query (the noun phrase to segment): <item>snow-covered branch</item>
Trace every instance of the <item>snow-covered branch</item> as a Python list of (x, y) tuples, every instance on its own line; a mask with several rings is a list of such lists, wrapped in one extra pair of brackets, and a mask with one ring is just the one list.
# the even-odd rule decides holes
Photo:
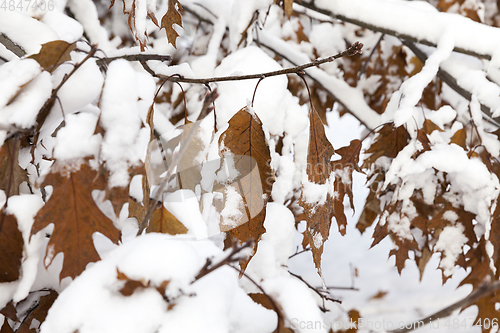
[(372, 30), (377, 31), (403, 39), (435, 47), (444, 33), (451, 32), (454, 38), (454, 51), (490, 60), (496, 58), (495, 54), (498, 50), (498, 45), (492, 41), (500, 39), (500, 29), (475, 22), (465, 17), (454, 14), (440, 12), (430, 4), (419, 1), (409, 2), (405, 1), (369, 0), (335, 1), (322, 0), (313, 2), (299, 1), (300, 5), (328, 16)]

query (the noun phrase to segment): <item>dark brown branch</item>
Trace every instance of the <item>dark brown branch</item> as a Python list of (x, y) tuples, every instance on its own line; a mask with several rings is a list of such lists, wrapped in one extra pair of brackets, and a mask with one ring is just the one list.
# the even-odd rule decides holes
[(358, 291), (361, 289), (354, 287), (347, 287), (331, 286), (330, 286), (325, 287), (329, 290), (347, 290)]
[(16, 56), (21, 57), (25, 56), (26, 55), (26, 51), (20, 46), (13, 41), (6, 35), (2, 33), (0, 33), (0, 43), (4, 45), (6, 48), (8, 50), (15, 54)]
[(361, 42), (356, 42), (344, 51), (336, 55), (324, 59), (320, 59), (298, 66), (281, 70), (264, 73), (246, 75), (242, 75), (218, 77), (196, 79), (194, 78), (186, 78), (182, 76), (174, 76), (170, 77), (162, 74), (156, 74), (156, 77), (160, 78), (160, 79), (172, 82), (177, 82), (201, 84), (205, 84), (213, 82), (232, 81), (236, 81), (252, 79), (260, 79), (262, 76), (269, 77), (288, 74), (295, 74), (308, 68), (317, 66), (325, 63), (330, 62), (345, 56), (352, 56), (360, 53), (363, 46)]
[[(342, 303), (342, 301), (329, 296), (328, 292), (319, 288), (317, 288), (311, 285), (304, 279), (300, 276), (288, 271), (290, 275), (291, 275), (298, 279), (305, 284), (309, 288), (314, 291), (317, 295), (321, 297), (323, 301), (328, 300), (333, 302)], [(324, 307), (320, 309), (325, 312), (329, 310)]]
[(191, 283), (193, 283), (198, 280), (217, 269), (225, 265), (228, 265), (233, 262), (239, 261), (241, 259), (236, 255), (244, 249), (249, 248), (253, 245), (253, 241), (248, 241), (243, 244), (244, 245), (238, 246), (234, 244), (228, 256), (219, 262), (213, 265), (211, 260), (207, 258), (207, 261), (195, 278)]
[[(373, 31), (376, 31), (402, 39), (407, 41), (414, 42), (430, 46), (437, 47), (436, 43), (429, 41), (425, 39), (419, 39), (413, 36), (401, 33), (397, 31), (373, 25), (353, 18), (347, 17), (343, 15), (335, 14), (327, 10), (319, 8), (314, 5), (314, 1), (308, 2), (295, 0), (294, 2), (304, 7), (328, 16), (332, 18), (336, 19), (356, 25)], [(455, 47), (454, 50), (456, 52), (465, 54), (477, 57), (484, 59), (491, 60), (491, 55), (487, 54), (479, 53), (472, 50), (468, 50), (460, 47)]]
[(297, 248), (297, 250), (293, 255), (289, 256), (288, 260), (289, 259), (290, 259), (300, 254), (311, 250), (311, 248), (310, 247), (306, 247), (306, 248), (300, 251), (299, 252)]
[(80, 62), (74, 65), (72, 71), (65, 75), (57, 87), (53, 89), (50, 97), (44, 104), (38, 114), (36, 119), (37, 125), (34, 140), (33, 150), (37, 143), (41, 128), (46, 119), (55, 103), (57, 97), (57, 93), (72, 75), (88, 60), (94, 56), (98, 49), (96, 45), (92, 45), (91, 49), (85, 58)]
[(122, 59), (129, 61), (138, 61), (140, 62), (153, 60), (154, 61), (171, 61), (172, 59), (170, 55), (148, 54), (133, 54), (131, 55), (125, 55), (113, 57), (105, 57), (98, 60), (96, 62), (99, 66), (106, 65), (115, 60)]
[(414, 322), (411, 326), (411, 328), (404, 328), (391, 331), (389, 333), (404, 333), (409, 332), (413, 330), (429, 323), (433, 320), (449, 316), (452, 312), (458, 309), (466, 307), (474, 303), (480, 299), (494, 293), (500, 289), (500, 281), (496, 281), (495, 283), (489, 284), (484, 285), (463, 299), (449, 306), (448, 307), (420, 320)]

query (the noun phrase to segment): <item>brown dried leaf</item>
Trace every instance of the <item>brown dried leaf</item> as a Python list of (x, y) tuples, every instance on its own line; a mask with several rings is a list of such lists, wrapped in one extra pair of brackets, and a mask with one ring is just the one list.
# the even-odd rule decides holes
[(370, 300), (381, 299), (385, 297), (388, 293), (387, 291), (383, 291), (381, 290), (376, 293), (376, 294), (371, 297), (370, 296)]
[(497, 205), (495, 211), (493, 214), (493, 219), (491, 223), (491, 227), (489, 239), (493, 246), (494, 250), (492, 258), (495, 266), (497, 268), (496, 275), (497, 279), (500, 275), (500, 206), (497, 202)]
[[(117, 269), (117, 279), (121, 281), (125, 281), (125, 283), (119, 291), (123, 296), (131, 296), (137, 289), (154, 288), (163, 296), (165, 295), (165, 292), (170, 280), (163, 281), (159, 286), (155, 286), (151, 284), (151, 281), (139, 280), (135, 280), (131, 279), (125, 274), (121, 272)], [(172, 307), (176, 304), (169, 304), (169, 311)]]
[(14, 333), (14, 332), (10, 326), (7, 320), (4, 320), (4, 322), (0, 330), (0, 333)]
[(49, 310), (58, 296), (57, 292), (51, 289), (48, 294), (40, 297), (37, 307), (30, 314), (22, 323), (21, 327), (15, 332), (20, 333), (35, 333), (39, 331), (39, 329), (32, 328), (44, 322)]
[[(349, 198), (351, 207), (354, 209), (352, 186), (353, 181), (352, 174), (354, 170), (361, 172), (359, 165), (359, 157), (361, 150), (362, 144), (361, 140), (356, 139), (351, 141), (349, 146), (343, 147), (334, 151), (342, 157), (340, 160), (331, 162), (334, 171), (340, 170), (345, 175), (337, 175), (336, 182), (336, 187), (338, 187), (339, 196), (335, 199), (342, 203), (345, 195), (347, 194)], [(344, 183), (346, 179), (345, 174), (346, 172), (347, 174), (348, 181)], [(336, 212), (336, 216), (338, 216), (338, 212)]]
[[(118, 217), (122, 208), (125, 203), (129, 202), (129, 187), (115, 187), (111, 188), (107, 187), (105, 193), (105, 199), (110, 200), (115, 213)], [(140, 165), (133, 167), (129, 168), (129, 175), (131, 180), (135, 175), (141, 175), (144, 177), (146, 173), (145, 165), (141, 162)], [(106, 181), (109, 177), (109, 171), (101, 170), (104, 174)]]
[(466, 134), (466, 130), (463, 128), (455, 132), (453, 136), (452, 136), (450, 140), (450, 144), (452, 144), (453, 143), (458, 145), (467, 151), (466, 139), (467, 135)]
[(175, 23), (182, 28), (182, 19), (181, 15), (183, 11), (182, 7), (178, 0), (168, 0), (168, 11), (163, 17), (161, 21), (161, 28), (165, 28), (167, 36), (168, 42), (176, 48), (176, 40), (179, 35), (175, 30), (173, 26)]
[[(321, 257), (323, 250), (323, 244), (328, 238), (332, 217), (337, 213), (337, 221), (341, 231), (345, 232), (345, 216), (343, 212), (344, 208), (342, 202), (334, 201), (330, 194), (327, 194), (326, 202), (321, 205), (307, 203), (302, 196), (299, 204), (304, 208), (307, 219), (307, 228), (305, 233), (312, 250), (314, 262), (318, 272), (321, 276)], [(310, 129), (309, 130), (309, 142), (307, 156), (307, 163), (306, 172), (308, 176), (308, 180), (317, 184), (325, 184), (332, 173), (332, 166), (330, 159), (334, 152), (333, 147), (326, 137), (323, 123), (316, 111), (312, 109), (309, 114)]]
[(70, 54), (76, 47), (76, 43), (69, 43), (65, 41), (61, 40), (56, 40), (43, 44), (41, 49), (39, 53), (28, 57), (33, 59), (37, 61), (44, 69), (52, 73), (59, 65), (67, 61), (71, 60)]
[(384, 125), (381, 129), (377, 131), (378, 134), (371, 146), (366, 150), (365, 154), (371, 154), (364, 162), (362, 168), (368, 168), (381, 156), (385, 156), (391, 158), (395, 158), (398, 154), (407, 144), (410, 138), (409, 134), (403, 126), (395, 128), (392, 123), (389, 123)]
[(13, 306), (13, 301), (10, 301), (4, 308), (0, 310), (0, 314), (1, 314), (10, 319), (14, 321), (18, 320), (17, 319), (17, 311), (14, 305)]
[(425, 119), (423, 126), (423, 131), (424, 129), (425, 133), (430, 135), (434, 130), (438, 130), (439, 132), (443, 132), (443, 130), (433, 122), (431, 120), (427, 119)]
[[(237, 227), (226, 231), (225, 248), (231, 247), (234, 241), (244, 242), (254, 239), (254, 251), (261, 236), (265, 232), (264, 223), (267, 201), (270, 195), (274, 179), (272, 170), (270, 166), (271, 157), (261, 122), (256, 114), (251, 114), (248, 108), (244, 107), (230, 119), (228, 128), (221, 136), (219, 140), (219, 147), (224, 147), (224, 151), (218, 152), (223, 159), (228, 151), (232, 153), (235, 169), (239, 172), (239, 176), (230, 182), (243, 199), (244, 207), (243, 217), (236, 223)], [(242, 268), (245, 268), (250, 259), (241, 262)], [(225, 228), (222, 224), (221, 230)]]
[(129, 279), (125, 274), (121, 272), (117, 269), (117, 279), (125, 282), (124, 286), (118, 291), (124, 296), (130, 296), (137, 290), (135, 289), (141, 288), (141, 289), (149, 287), (150, 283), (143, 280), (140, 281), (136, 280)]
[(293, 13), (293, 0), (283, 0), (284, 11), (289, 19)]
[[(129, 7), (127, 8), (125, 0), (124, 0), (123, 9), (123, 13), (129, 15), (128, 20), (128, 26), (134, 37), (140, 44), (141, 51), (145, 51), (147, 35), (146, 37), (146, 31), (138, 32), (136, 28), (136, 12), (135, 12), (137, 4), (136, 5), (136, 0), (132, 0), (131, 2), (128, 2)], [(159, 27), (157, 19), (156, 19), (154, 11), (150, 10), (148, 5), (147, 12), (147, 16), (152, 20), (155, 25)], [(115, 1), (116, 0), (112, 0), (108, 10), (114, 5)], [(138, 33), (141, 34), (139, 37)]]
[(405, 266), (405, 262), (409, 257), (409, 251), (418, 248), (417, 244), (414, 240), (402, 239), (397, 236), (393, 239), (397, 248), (390, 251), (389, 256), (390, 258), (393, 254), (395, 256), (396, 262), (395, 264), (399, 274), (400, 274)]
[(422, 281), (423, 274), (426, 266), (428, 262), (432, 255), (431, 251), (429, 250), (427, 246), (424, 248), (420, 257), (416, 258), (417, 264), (419, 270), (420, 276), (420, 281)]
[(21, 140), (11, 139), (3, 143), (0, 149), (0, 190), (4, 191), (7, 198), (13, 195), (19, 195), (19, 185), (23, 182), (28, 180), (27, 171), (23, 169), (19, 166), (18, 159)]
[(187, 234), (188, 230), (179, 220), (162, 205), (152, 213), (146, 232), (149, 233), (153, 232), (160, 233), (164, 233), (172, 235), (183, 234)]
[(6, 215), (3, 209), (0, 212), (0, 283), (5, 282), (11, 282), (17, 280), (19, 277), (23, 251), (24, 242), (21, 233), (18, 228), (17, 219), (12, 215)]
[(277, 302), (275, 302), (277, 309), (269, 299), (270, 296), (265, 295), (260, 293), (251, 293), (247, 295), (256, 303), (261, 305), (265, 308), (269, 310), (275, 311), (278, 317), (278, 321), (276, 329), (273, 333), (291, 333), (295, 332), (290, 328), (286, 327), (285, 326), (283, 311)]
[(46, 176), (43, 185), (53, 185), (53, 193), (47, 202), (37, 214), (31, 231), (32, 235), (41, 230), (51, 223), (55, 224), (46, 252), (46, 259), (53, 246), (53, 257), (48, 259), (50, 265), (55, 255), (64, 252), (64, 261), (60, 279), (69, 276), (74, 278), (81, 273), (89, 262), (99, 261), (99, 256), (94, 247), (92, 236), (95, 232), (99, 232), (115, 243), (119, 241), (120, 233), (114, 226), (113, 222), (106, 217), (99, 209), (93, 199), (91, 194), (94, 189), (104, 190), (106, 184), (104, 176), (91, 168), (86, 164), (81, 164), (78, 169), (56, 164), (52, 166), (52, 172)]

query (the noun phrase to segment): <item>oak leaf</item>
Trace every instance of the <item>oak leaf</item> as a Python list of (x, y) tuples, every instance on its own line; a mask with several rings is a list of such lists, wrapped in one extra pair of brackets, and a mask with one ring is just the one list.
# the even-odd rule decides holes
[(440, 132), (443, 132), (443, 130), (433, 122), (431, 120), (427, 119), (426, 118), (423, 124), (423, 129), (425, 132), (425, 133), (430, 135), (434, 130), (436, 130)]
[(17, 219), (12, 215), (7, 215), (2, 208), (0, 212), (0, 283), (5, 282), (11, 282), (17, 280), (19, 277), (23, 251), (24, 242), (23, 241), (22, 235), (18, 228)]
[[(220, 157), (227, 160), (231, 155), (235, 170), (240, 174), (235, 179), (227, 180), (236, 188), (244, 203), (243, 211), (234, 228), (226, 231), (225, 248), (230, 248), (234, 241), (245, 242), (251, 239), (254, 240), (253, 250), (255, 251), (257, 243), (265, 232), (264, 223), (266, 212), (266, 205), (271, 192), (274, 179), (272, 170), (270, 166), (271, 159), (270, 152), (262, 126), (262, 123), (257, 115), (252, 112), (247, 106), (240, 110), (230, 119), (228, 128), (219, 139), (219, 147), (224, 147), (219, 151)], [(240, 262), (244, 270), (251, 257)]]
[(7, 320), (5, 319), (1, 328), (0, 329), (0, 333), (14, 333), (13, 329), (10, 326)]
[(58, 296), (57, 292), (53, 290), (49, 290), (49, 293), (43, 296), (41, 296), (35, 309), (30, 313), (28, 317), (24, 319), (20, 327), (16, 332), (19, 333), (34, 333), (39, 332), (37, 325), (44, 322), (49, 310)]
[(293, 333), (294, 330), (285, 326), (285, 317), (282, 309), (278, 303), (274, 301), (274, 303), (270, 300), (270, 296), (260, 293), (251, 293), (247, 295), (256, 303), (259, 304), (265, 308), (272, 311), (276, 312), (278, 318), (277, 327), (273, 333)]
[(65, 41), (61, 40), (57, 40), (49, 42), (42, 45), (42, 47), (39, 53), (28, 57), (34, 59), (39, 63), (41, 67), (48, 71), (52, 73), (58, 66), (67, 61), (71, 60), (70, 54), (76, 47), (76, 43), (69, 43)]
[(176, 48), (176, 40), (179, 35), (174, 28), (173, 24), (176, 24), (182, 28), (182, 19), (181, 14), (183, 13), (183, 9), (181, 5), (178, 0), (168, 0), (168, 8), (167, 12), (163, 17), (161, 21), (161, 28), (164, 28), (166, 31), (168, 42)]
[(19, 185), (23, 182), (28, 180), (27, 171), (21, 168), (18, 161), (19, 152), (21, 140), (17, 139), (12, 139), (5, 142), (0, 148), (0, 190), (4, 191), (7, 198), (13, 195), (19, 195)]
[(456, 144), (461, 147), (465, 150), (467, 151), (466, 138), (466, 130), (463, 128), (455, 132), (453, 136), (452, 136), (450, 140), (450, 144), (452, 143)]
[[(328, 192), (325, 203), (308, 203), (302, 192), (300, 201), (300, 205), (304, 208), (307, 219), (307, 224), (305, 236), (309, 239), (302, 244), (310, 243), (314, 262), (318, 272), (321, 276), (321, 258), (324, 243), (328, 238), (331, 225), (331, 221), (336, 212), (342, 212), (337, 216), (337, 221), (341, 232), (345, 232), (345, 216), (343, 212), (344, 208), (342, 202), (335, 200)], [(309, 113), (309, 143), (307, 153), (307, 161), (306, 172), (309, 181), (318, 184), (326, 184), (332, 173), (332, 165), (330, 160), (334, 152), (333, 147), (326, 137), (324, 127), (319, 116), (315, 110), (311, 109)]]
[(395, 158), (398, 154), (407, 144), (410, 139), (410, 137), (406, 129), (402, 126), (395, 128), (392, 123), (387, 123), (381, 127), (377, 132), (378, 134), (371, 146), (365, 151), (365, 154), (372, 154), (363, 162), (363, 169), (369, 168), (379, 157), (384, 156), (391, 158)]
[[(136, 12), (136, 8), (144, 4), (144, 0), (136, 0), (128, 1), (124, 0), (123, 7), (123, 13), (129, 15), (128, 20), (128, 26), (134, 37), (138, 41), (140, 45), (141, 51), (145, 51), (147, 35), (146, 37), (146, 31), (137, 31), (137, 27), (136, 20), (137, 22)], [(147, 15), (153, 22), (157, 26), (159, 26), (153, 8), (151, 8), (148, 1), (146, 5)], [(111, 5), (110, 3), (109, 10), (114, 4), (116, 0), (111, 0)], [(140, 17), (139, 20), (143, 20)]]
[(156, 286), (151, 283), (151, 281), (146, 281), (142, 279), (140, 280), (134, 280), (128, 277), (128, 276), (117, 269), (117, 279), (120, 281), (125, 281), (124, 285), (120, 288), (119, 292), (124, 296), (130, 296), (138, 289), (153, 288), (157, 290), (163, 298), (165, 295), (166, 289), (170, 281), (170, 280), (163, 281), (159, 286)]
[(149, 233), (153, 232), (160, 233), (164, 233), (172, 235), (183, 234), (187, 234), (188, 230), (177, 218), (162, 205), (152, 213), (146, 232)]
[[(348, 195), (351, 207), (354, 209), (352, 187), (353, 179), (352, 174), (354, 170), (361, 172), (359, 165), (359, 157), (362, 146), (361, 140), (357, 139), (351, 141), (349, 146), (343, 147), (334, 151), (341, 156), (340, 160), (331, 162), (333, 169), (336, 173), (336, 180), (335, 189), (339, 194), (335, 200), (342, 203), (345, 195)], [(341, 213), (336, 211), (336, 217)], [(343, 215), (343, 208), (342, 213)]]
[[(105, 194), (105, 199), (110, 200), (115, 213), (118, 217), (122, 208), (125, 203), (129, 202), (129, 187), (125, 186), (123, 187), (114, 187), (112, 188), (106, 187)], [(135, 175), (141, 175), (144, 177), (146, 173), (145, 165), (141, 162), (139, 165), (135, 166), (129, 168), (129, 176), (131, 180)], [(102, 174), (104, 172), (105, 182), (109, 184), (108, 179), (110, 175), (109, 170), (101, 170)]]
[[(45, 177), (43, 185), (53, 185), (53, 193), (46, 203), (37, 214), (31, 231), (32, 235), (43, 229), (52, 222), (56, 225), (49, 241), (46, 253), (47, 266), (51, 264), (54, 256), (60, 253), (64, 253), (64, 264), (59, 278), (62, 279), (68, 276), (74, 278), (81, 273), (89, 262), (99, 261), (99, 256), (94, 247), (92, 236), (95, 232), (99, 232), (117, 244), (121, 234), (114, 226), (112, 221), (99, 210), (92, 196), (92, 191), (96, 189), (103, 190), (106, 185), (103, 175), (92, 169), (85, 163), (76, 168), (72, 168), (67, 165), (52, 165), (52, 172)], [(54, 254), (49, 257), (49, 253)]]

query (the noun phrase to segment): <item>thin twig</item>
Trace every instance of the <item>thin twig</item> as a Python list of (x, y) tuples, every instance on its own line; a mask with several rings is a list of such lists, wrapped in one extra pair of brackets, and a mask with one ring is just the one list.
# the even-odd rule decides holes
[(295, 251), (297, 252), (292, 255), (290, 256), (289, 257), (288, 259), (290, 259), (302, 253), (310, 251), (311, 249), (310, 247), (306, 247), (306, 248), (300, 251)]
[(486, 284), (480, 287), (469, 295), (463, 299), (429, 316), (417, 321), (413, 322), (411, 326), (406, 325), (411, 328), (403, 328), (391, 331), (388, 333), (404, 333), (409, 332), (413, 330), (429, 323), (433, 320), (449, 316), (454, 311), (460, 308), (464, 308), (472, 304), (480, 299), (493, 293), (500, 290), (500, 281), (497, 281), (491, 284)]
[(172, 59), (170, 55), (148, 54), (134, 54), (130, 55), (125, 55), (113, 57), (105, 57), (101, 58), (95, 62), (100, 66), (103, 65), (107, 65), (113, 61), (115, 60), (122, 59), (129, 61), (140, 61), (138, 62), (147, 61), (162, 61), (162, 62), (166, 61), (170, 62)]
[[(290, 275), (291, 275), (303, 282), (308, 287), (321, 297), (324, 300), (329, 300), (333, 302), (342, 303), (342, 301), (338, 299), (336, 299), (327, 295), (325, 291), (317, 288), (311, 285), (304, 279), (300, 276), (289, 271), (288, 271)], [(321, 310), (325, 310), (327, 309), (323, 309)]]
[(228, 256), (216, 264), (212, 265), (211, 259), (207, 259), (207, 261), (195, 278), (191, 283), (193, 283), (217, 269), (225, 265), (228, 265), (233, 262), (241, 260), (236, 255), (244, 249), (249, 248), (253, 246), (253, 241), (246, 241), (242, 246), (233, 245), (232, 249)]
[(385, 35), (383, 32), (380, 37), (368, 56), (359, 72), (358, 73), (358, 80), (364, 74), (366, 70), (371, 58), (377, 49)]
[[(354, 287), (348, 287), (332, 286), (326, 286), (326, 289), (331, 290), (347, 290), (358, 291), (361, 289)], [(321, 287), (316, 287), (319, 288), (323, 288)]]
[(264, 73), (245, 75), (239, 75), (219, 77), (205, 78), (196, 79), (194, 78), (186, 78), (182, 76), (174, 76), (170, 77), (162, 74), (155, 74), (158, 78), (172, 82), (177, 82), (201, 84), (205, 84), (213, 82), (232, 81), (236, 81), (252, 79), (260, 79), (262, 76), (269, 77), (288, 74), (296, 74), (308, 68), (318, 66), (325, 63), (330, 62), (345, 56), (352, 56), (360, 53), (363, 46), (363, 44), (359, 42), (354, 42), (351, 46), (341, 53), (323, 59), (319, 59), (302, 65), (280, 70)]

